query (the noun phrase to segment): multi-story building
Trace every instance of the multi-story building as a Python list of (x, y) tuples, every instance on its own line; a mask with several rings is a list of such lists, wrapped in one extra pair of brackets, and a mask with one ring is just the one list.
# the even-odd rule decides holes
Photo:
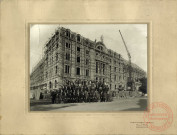
[[(111, 90), (115, 90), (121, 86), (126, 86), (128, 74), (127, 67), (128, 66), (127, 61), (123, 59), (121, 55), (111, 50), (106, 47), (103, 41), (103, 37), (101, 37), (101, 41), (92, 41), (89, 39), (82, 36), (81, 35), (71, 31), (70, 29), (66, 29), (60, 26), (53, 35), (45, 45), (44, 51), (44, 56), (42, 60), (33, 71), (31, 75), (31, 87), (35, 87), (34, 83), (38, 86), (45, 86), (49, 90), (53, 89), (57, 89), (63, 85), (66, 80), (73, 81), (78, 80), (87, 81), (91, 80), (100, 81), (108, 84)], [(132, 78), (137, 79), (146, 76), (146, 73), (140, 68), (133, 63), (133, 73)], [(35, 77), (39, 78), (43, 75), (43, 80), (34, 79)]]
[(39, 87), (42, 88), (44, 88), (42, 87), (47, 84), (42, 83), (44, 82), (44, 58), (42, 58), (35, 67), (34, 67), (30, 76), (30, 89), (33, 90), (34, 90)]

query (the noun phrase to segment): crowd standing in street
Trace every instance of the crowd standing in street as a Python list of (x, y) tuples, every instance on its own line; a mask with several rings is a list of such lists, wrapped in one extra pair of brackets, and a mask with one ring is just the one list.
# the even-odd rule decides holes
[(56, 103), (74, 103), (91, 102), (107, 102), (112, 101), (112, 94), (109, 89), (108, 85), (107, 85), (104, 83), (100, 82), (96, 82), (92, 81), (86, 82), (77, 81), (73, 82), (67, 81), (66, 84), (61, 87), (62, 88), (56, 89), (51, 91), (51, 99), (53, 104)]

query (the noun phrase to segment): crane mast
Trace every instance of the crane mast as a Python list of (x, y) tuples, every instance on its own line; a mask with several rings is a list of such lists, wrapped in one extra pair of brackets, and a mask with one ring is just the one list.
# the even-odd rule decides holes
[(119, 32), (121, 36), (123, 42), (126, 49), (127, 53), (129, 59), (128, 70), (129, 75), (127, 85), (131, 87), (131, 89), (133, 89), (132, 86), (132, 80), (133, 82), (132, 78), (132, 74), (131, 76), (132, 72), (131, 74), (132, 70), (131, 61), (131, 56), (126, 44), (120, 30), (119, 31)]

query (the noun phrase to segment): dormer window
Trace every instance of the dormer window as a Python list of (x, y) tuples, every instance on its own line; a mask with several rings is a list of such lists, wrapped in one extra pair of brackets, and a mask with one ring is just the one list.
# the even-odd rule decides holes
[(86, 40), (85, 43), (88, 44), (88, 40)]
[(81, 36), (77, 35), (77, 41), (80, 42), (80, 37)]
[(96, 47), (100, 50), (103, 50), (103, 47), (101, 46)]
[(121, 57), (119, 53), (119, 59)]
[(71, 34), (71, 38), (74, 39), (75, 38), (74, 34)]
[(66, 34), (67, 35), (65, 36), (70, 37), (70, 33), (67, 29)]

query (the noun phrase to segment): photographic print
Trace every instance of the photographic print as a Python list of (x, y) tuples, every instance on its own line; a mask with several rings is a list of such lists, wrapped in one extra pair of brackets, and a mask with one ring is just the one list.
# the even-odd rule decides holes
[(146, 109), (148, 100), (147, 91), (147, 47), (148, 49), (147, 40), (147, 24), (30, 24), (30, 86), (29, 91), (30, 111), (49, 111), (86, 112), (105, 112), (128, 111), (143, 111)]

